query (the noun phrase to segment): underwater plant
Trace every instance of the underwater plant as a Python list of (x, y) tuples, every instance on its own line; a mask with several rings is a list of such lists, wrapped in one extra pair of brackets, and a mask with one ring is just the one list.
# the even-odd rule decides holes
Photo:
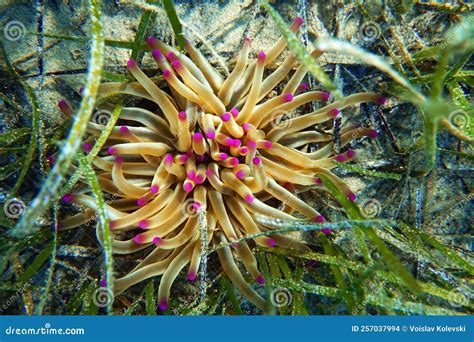
[[(207, 248), (215, 248), (223, 270), (238, 290), (251, 302), (264, 311), (268, 304), (250, 285), (236, 264), (234, 251), (256, 283), (264, 285), (264, 279), (246, 236), (255, 234), (254, 243), (264, 247), (279, 247), (309, 250), (304, 242), (279, 234), (272, 234), (272, 227), (259, 217), (288, 221), (305, 220), (322, 224), (326, 218), (296, 195), (311, 189), (327, 190), (318, 175), (324, 175), (353, 202), (357, 198), (345, 182), (330, 171), (340, 162), (352, 161), (357, 155), (346, 147), (351, 141), (365, 137), (375, 138), (379, 132), (371, 128), (349, 127), (341, 129), (340, 147), (346, 152), (335, 154), (332, 126), (322, 125), (315, 130), (315, 125), (330, 122), (346, 108), (364, 102), (386, 103), (385, 97), (376, 93), (358, 93), (328, 104), (330, 93), (310, 90), (303, 81), (308, 70), (302, 64), (293, 72), (297, 59), (291, 52), (276, 70), (265, 76), (265, 66), (277, 59), (286, 48), (286, 41), (282, 37), (266, 52), (259, 52), (255, 59), (249, 58), (251, 39), (246, 37), (231, 74), (224, 76), (206, 60), (203, 54), (187, 40), (186, 45), (187, 55), (153, 37), (149, 37), (147, 41), (165, 82), (158, 83), (148, 77), (132, 58), (127, 62), (128, 69), (137, 82), (126, 83), (114, 82), (100, 84), (99, 93), (108, 99), (98, 109), (107, 110), (114, 107), (113, 100), (118, 98), (117, 94), (127, 94), (146, 100), (136, 106), (122, 108), (119, 119), (105, 145), (106, 150), (93, 161), (102, 190), (113, 197), (105, 206), (110, 228), (114, 235), (113, 250), (114, 254), (129, 254), (145, 250), (149, 253), (134, 269), (114, 281), (114, 290), (117, 294), (150, 277), (161, 276), (158, 297), (160, 310), (168, 310), (171, 285), (188, 264), (187, 279), (194, 282), (198, 273), (203, 253)], [(98, 207), (94, 198), (84, 193), (71, 193), (63, 196), (63, 201), (85, 207), (84, 211), (61, 221), (58, 228), (68, 229), (80, 226), (95, 217)], [(94, 122), (89, 122), (86, 146), (90, 146), (106, 126)], [(323, 104), (319, 108), (301, 115), (291, 115), (294, 111), (315, 101)], [(63, 113), (71, 117), (72, 108), (62, 99), (58, 104)], [(296, 17), (290, 29), (297, 33), (303, 21)], [(323, 53), (316, 49), (311, 55), (316, 59)], [(317, 143), (318, 149), (308, 149)], [(280, 95), (272, 95), (282, 88)]]

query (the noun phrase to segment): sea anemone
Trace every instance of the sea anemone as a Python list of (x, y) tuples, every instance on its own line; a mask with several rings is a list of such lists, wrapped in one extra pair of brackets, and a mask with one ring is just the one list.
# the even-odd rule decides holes
[[(267, 303), (246, 280), (233, 258), (236, 254), (257, 284), (263, 284), (265, 280), (258, 268), (256, 259), (245, 235), (264, 233), (253, 239), (256, 245), (267, 247), (279, 246), (307, 250), (304, 243), (279, 234), (271, 234), (272, 228), (258, 220), (259, 216), (288, 221), (303, 219), (322, 224), (326, 218), (294, 194), (312, 189), (326, 189), (317, 175), (324, 175), (354, 202), (357, 197), (342, 180), (330, 171), (339, 162), (349, 161), (357, 157), (352, 149), (335, 155), (332, 129), (322, 128), (316, 131), (313, 126), (333, 120), (345, 108), (363, 102), (385, 103), (384, 97), (374, 93), (358, 93), (328, 104), (330, 94), (323, 91), (307, 91), (308, 86), (302, 82), (307, 72), (302, 64), (292, 73), (297, 60), (291, 52), (276, 70), (264, 77), (265, 67), (277, 59), (286, 48), (286, 41), (282, 37), (266, 52), (259, 52), (254, 60), (249, 58), (250, 38), (246, 38), (232, 72), (224, 78), (191, 43), (187, 41), (185, 54), (151, 36), (147, 41), (164, 80), (160, 87), (144, 73), (133, 59), (127, 62), (128, 69), (137, 82), (127, 83), (103, 83), (98, 91), (112, 100), (115, 94), (127, 94), (151, 101), (155, 107), (123, 107), (117, 124), (105, 144), (106, 152), (93, 160), (103, 192), (115, 196), (106, 206), (110, 227), (114, 234), (113, 253), (128, 254), (147, 249), (149, 253), (138, 265), (125, 275), (115, 280), (115, 292), (119, 293), (150, 277), (161, 276), (158, 294), (159, 308), (167, 310), (171, 286), (183, 268), (188, 265), (187, 279), (193, 281), (197, 275), (204, 246), (211, 249), (219, 245), (216, 251), (223, 270), (238, 290), (262, 311), (266, 309)], [(98, 210), (94, 198), (86, 194), (67, 194), (62, 200), (86, 207), (83, 212), (64, 219), (60, 224), (62, 229), (76, 227), (90, 220)], [(366, 136), (375, 137), (378, 132), (370, 128), (350, 127), (341, 130), (340, 147), (344, 149), (353, 140)], [(290, 117), (291, 112), (314, 101), (325, 104), (307, 114)], [(88, 147), (101, 132), (105, 126), (90, 122)], [(64, 101), (60, 101), (60, 109), (69, 116), (72, 108)], [(293, 32), (298, 31), (303, 21), (299, 17), (290, 25)], [(202, 229), (200, 217), (205, 217), (208, 226)], [(311, 54), (317, 59), (323, 52), (316, 50)], [(276, 86), (283, 89), (280, 95), (274, 96)], [(307, 148), (316, 144), (320, 147), (314, 151)], [(106, 109), (112, 103), (101, 105)], [(278, 85), (286, 79), (284, 87)]]

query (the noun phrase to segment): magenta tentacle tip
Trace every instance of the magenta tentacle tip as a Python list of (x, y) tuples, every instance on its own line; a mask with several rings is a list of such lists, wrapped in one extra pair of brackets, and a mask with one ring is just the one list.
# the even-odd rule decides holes
[(222, 161), (227, 159), (228, 157), (229, 156), (225, 153), (221, 152), (218, 156), (221, 161), (222, 159)]
[(248, 203), (252, 203), (254, 200), (254, 196), (250, 194), (249, 194), (245, 196), (245, 201)]
[(346, 153), (347, 157), (350, 158), (354, 158), (356, 156), (356, 152), (353, 150), (348, 150)]
[(183, 185), (183, 187), (184, 191), (189, 193), (190, 192), (191, 192), (193, 188), (193, 184), (191, 182), (187, 182), (185, 181)]
[(314, 219), (314, 221), (318, 223), (322, 223), (326, 221), (324, 216), (320, 215), (317, 215)]
[(161, 241), (162, 241), (160, 237), (154, 237), (152, 241), (153, 244), (157, 246), (159, 245)]
[(253, 164), (255, 165), (259, 165), (261, 162), (261, 158), (257, 157), (254, 157), (252, 160)]
[(247, 154), (248, 152), (248, 148), (246, 147), (242, 147), (240, 150), (241, 153), (243, 154)]
[(152, 52), (152, 56), (156, 59), (160, 59), (160, 61), (163, 57), (163, 55), (159, 49), (153, 49)]
[(166, 78), (170, 77), (171, 75), (171, 74), (170, 70), (166, 69), (165, 68), (162, 72), (163, 76)]
[(335, 117), (339, 116), (341, 111), (337, 108), (334, 108), (329, 111), (329, 116), (331, 117)]
[(261, 51), (260, 51), (258, 55), (258, 61), (263, 62), (265, 61), (266, 56), (265, 52)]
[(161, 311), (164, 311), (168, 310), (168, 301), (165, 299), (161, 299), (159, 303), (159, 307)]
[(116, 156), (114, 160), (115, 163), (119, 164), (123, 162), (123, 157), (119, 156)]
[(347, 194), (347, 198), (350, 200), (348, 201), (355, 202), (357, 198), (356, 194), (355, 194), (351, 192)]
[(328, 92), (323, 92), (322, 97), (323, 101), (327, 101), (331, 98), (331, 94)]
[(143, 240), (142, 236), (139, 234), (140, 235), (136, 235), (133, 239), (134, 243), (138, 244), (142, 244)]
[(174, 158), (171, 154), (167, 154), (164, 159), (165, 163), (167, 164), (171, 164), (173, 162)]
[(258, 284), (263, 285), (265, 284), (265, 279), (262, 275), (258, 275), (260, 276), (257, 276), (256, 280)]
[(181, 120), (185, 120), (187, 119), (187, 115), (185, 111), (180, 111), (178, 114), (179, 119)]
[(172, 64), (172, 66), (175, 70), (179, 70), (180, 69), (182, 65), (180, 61), (176, 59), (177, 60), (172, 61), (171, 66)]
[(205, 177), (201, 175), (197, 175), (195, 179), (195, 181), (197, 184), (201, 184), (204, 183), (205, 179)]
[(92, 150), (92, 145), (89, 143), (85, 143), (83, 146), (84, 151), (89, 152)]
[[(147, 220), (141, 220), (140, 222), (139, 220), (138, 227), (142, 229), (146, 229), (148, 227), (149, 223)], [(136, 237), (139, 236), (138, 234)]]
[(192, 170), (188, 172), (187, 176), (190, 180), (194, 180), (196, 176), (196, 172), (193, 170)]
[(304, 22), (302, 18), (301, 17), (297, 17), (294, 19), (294, 23), (299, 26), (301, 26), (303, 23)]
[(221, 118), (223, 122), (227, 122), (229, 121), (231, 117), (230, 113), (226, 112), (222, 114), (221, 117)]
[(284, 99), (285, 102), (289, 102), (293, 101), (294, 97), (291, 93), (287, 93), (283, 95)]
[(245, 133), (246, 132), (251, 128), (249, 127), (251, 127), (249, 123), (244, 123), (243, 122), (242, 127)]
[(320, 185), (322, 184), (322, 180), (318, 177), (315, 177), (314, 182), (316, 185)]
[(131, 59), (130, 58), (127, 62), (127, 66), (130, 68), (132, 68), (136, 66), (136, 64), (135, 60)]
[(371, 138), (375, 138), (379, 135), (379, 131), (374, 129), (372, 130), (368, 133), (369, 138), (370, 137)]
[(236, 175), (237, 178), (242, 179), (245, 177), (245, 174), (243, 170), (238, 170), (240, 171), (237, 171), (235, 175)]
[(115, 155), (117, 152), (116, 148), (112, 147), (109, 147), (107, 150), (108, 154), (113, 155)]
[(213, 130), (208, 130), (206, 133), (206, 137), (209, 139), (213, 140), (215, 137), (215, 131)]
[(267, 149), (272, 148), (273, 144), (271, 141), (266, 140), (263, 145), (265, 149), (266, 148)]
[(158, 193), (159, 189), (159, 186), (155, 185), (152, 185), (150, 189), (150, 192), (154, 193)]
[(63, 99), (62, 99), (58, 101), (58, 107), (62, 110), (68, 107), (68, 106), (67, 102)]
[(340, 154), (336, 156), (335, 155), (335, 160), (339, 162), (343, 162), (345, 161), (345, 157), (344, 154)]
[(73, 194), (66, 194), (62, 197), (62, 201), (65, 203), (69, 203), (73, 200), (74, 196)]
[(275, 242), (277, 241), (271, 238), (269, 238), (268, 241), (268, 247), (275, 247), (277, 243)]
[(302, 93), (303, 92), (307, 91), (309, 87), (307, 83), (302, 83), (299, 85), (299, 89)]
[(323, 234), (328, 235), (331, 233), (331, 229), (328, 228), (324, 228), (321, 230)]
[(235, 118), (238, 116), (239, 112), (240, 111), (236, 108), (232, 108), (230, 111), (230, 112), (233, 116)]
[(137, 200), (136, 202), (138, 206), (143, 206), (147, 203), (147, 199), (146, 197), (142, 197), (138, 199)]
[(187, 280), (191, 282), (195, 281), (196, 279), (196, 273), (194, 272), (190, 272), (187, 277)]
[(177, 57), (176, 56), (172, 51), (170, 51), (166, 53), (166, 58), (170, 60), (171, 61), (176, 60)]
[(199, 142), (200, 141), (204, 138), (203, 137), (201, 133), (200, 132), (196, 132), (195, 134), (194, 132), (193, 138), (194, 140)]
[(120, 126), (119, 130), (121, 134), (125, 135), (126, 136), (131, 134), (130, 129), (126, 126)]
[(230, 164), (235, 167), (236, 166), (239, 164), (239, 160), (237, 158), (233, 157), (232, 157), (230, 161)]
[(380, 97), (377, 102), (381, 105), (385, 105), (387, 102), (387, 98), (384, 96), (380, 96)]

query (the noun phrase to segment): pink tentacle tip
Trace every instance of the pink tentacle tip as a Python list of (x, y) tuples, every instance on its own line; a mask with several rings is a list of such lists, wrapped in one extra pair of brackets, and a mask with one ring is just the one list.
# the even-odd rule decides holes
[(318, 223), (322, 223), (326, 221), (324, 216), (320, 215), (317, 215), (314, 219), (314, 221)]
[(248, 203), (252, 203), (254, 200), (254, 196), (250, 194), (249, 194), (245, 196), (245, 201)]
[(117, 153), (117, 152), (116, 148), (112, 147), (109, 147), (107, 151), (109, 153), (107, 154), (113, 155)]
[(205, 173), (207, 177), (209, 177), (213, 175), (213, 171), (210, 169), (206, 169), (206, 172)]
[(158, 246), (162, 240), (160, 237), (154, 237), (152, 241), (152, 243), (156, 246)]
[(356, 152), (353, 150), (348, 150), (346, 153), (347, 157), (352, 159), (353, 158), (356, 156)]
[(339, 116), (341, 111), (337, 108), (334, 108), (330, 110), (328, 114), (329, 114), (330, 117), (335, 117)]
[(230, 111), (230, 112), (235, 119), (238, 115), (239, 113), (239, 110), (236, 108), (232, 108)]
[(166, 58), (170, 60), (171, 61), (173, 61), (177, 59), (176, 55), (172, 52), (170, 51), (166, 53)]
[(150, 46), (154, 44), (155, 40), (155, 38), (151, 36), (148, 36), (146, 40), (147, 44), (151, 45)]
[(267, 242), (268, 247), (275, 247), (277, 243), (275, 242), (277, 241), (271, 238), (269, 238)]
[(223, 122), (227, 122), (229, 121), (231, 117), (230, 113), (226, 112), (222, 114), (221, 117), (221, 118)]
[(356, 194), (355, 194), (351, 192), (350, 191), (347, 195), (347, 198), (350, 200), (348, 201), (355, 202), (357, 198)]
[(183, 187), (184, 191), (188, 193), (192, 191), (193, 187), (194, 187), (192, 183), (188, 181), (186, 181), (183, 183)]
[(178, 114), (179, 119), (181, 120), (185, 120), (187, 119), (187, 115), (185, 111), (180, 111)]
[(196, 172), (193, 170), (192, 170), (188, 172), (187, 176), (190, 180), (194, 180), (196, 176)]
[(249, 127), (251, 127), (249, 123), (244, 123), (243, 122), (242, 127), (245, 133), (246, 132), (251, 128)]
[(159, 186), (155, 185), (152, 185), (150, 189), (150, 192), (153, 193), (158, 193), (159, 189)]
[(206, 137), (209, 139), (213, 140), (215, 137), (215, 131), (213, 130), (208, 130), (206, 133)]
[(221, 161), (222, 159), (222, 161), (227, 159), (228, 157), (228, 155), (227, 154), (222, 152), (221, 154), (220, 152), (218, 156)]
[(168, 310), (168, 301), (165, 299), (161, 299), (159, 303), (159, 307), (161, 311), (164, 311)]
[(200, 132), (196, 132), (195, 134), (194, 132), (193, 139), (193, 140), (198, 141), (198, 142), (202, 140), (203, 138), (202, 134)]
[(182, 65), (180, 61), (179, 60), (175, 60), (171, 63), (172, 67), (176, 70), (179, 70), (180, 69)]
[(163, 55), (159, 49), (153, 49), (152, 52), (152, 56), (156, 59), (161, 60), (163, 57)]
[(240, 170), (235, 173), (237, 174), (235, 174), (237, 178), (242, 179), (245, 177), (245, 172), (242, 170)]
[(133, 239), (134, 243), (138, 244), (142, 244), (144, 240), (143, 241), (143, 237), (139, 234), (140, 235), (136, 235)]
[(245, 44), (246, 44), (250, 45), (252, 41), (251, 37), (246, 37), (244, 43)]
[(172, 163), (174, 158), (173, 157), (171, 154), (167, 154), (164, 159), (164, 160), (166, 164), (170, 164)]
[(114, 221), (109, 221), (109, 230), (111, 230), (115, 229), (116, 225), (116, 222)]
[(371, 138), (375, 138), (379, 135), (379, 131), (374, 129), (372, 130), (368, 133), (369, 138), (370, 137)]
[(257, 145), (255, 141), (248, 141), (247, 145), (248, 145), (249, 148), (254, 149), (255, 149)]
[(293, 101), (294, 97), (291, 93), (287, 93), (283, 95), (283, 97), (285, 102), (289, 102)]
[(302, 18), (301, 17), (297, 17), (294, 19), (294, 23), (299, 26), (301, 26), (303, 23), (304, 22)]
[(230, 164), (235, 167), (236, 166), (239, 164), (239, 160), (237, 158), (233, 157), (230, 159)]
[(58, 106), (63, 112), (63, 110), (68, 108), (69, 107), (68, 104), (65, 100), (62, 99), (58, 101)]
[(314, 183), (317, 185), (321, 185), (322, 184), (322, 180), (318, 177), (317, 176), (314, 180)]
[(253, 164), (255, 165), (259, 165), (261, 162), (261, 158), (257, 157), (254, 157), (252, 160)]
[(99, 286), (102, 287), (106, 287), (107, 285), (107, 281), (104, 279), (103, 279), (99, 281)]
[(136, 202), (138, 206), (144, 206), (147, 202), (148, 201), (146, 197), (143, 197), (139, 198)]
[(262, 52), (259, 52), (257, 59), (258, 57), (258, 61), (263, 62), (265, 61), (266, 56), (265, 52), (261, 51)]
[(344, 162), (346, 159), (344, 155), (345, 154), (340, 154), (336, 156), (335, 159), (336, 161), (340, 162)]
[(201, 203), (197, 201), (195, 201), (192, 205), (193, 210), (198, 211), (201, 207)]
[[(138, 227), (142, 229), (146, 229), (148, 227), (149, 223), (147, 220), (141, 220), (140, 222), (139, 220)], [(137, 237), (140, 235), (135, 236)]]
[(52, 156), (48, 156), (46, 159), (49, 165), (52, 166), (54, 164), (55, 158)]
[(114, 158), (115, 163), (119, 164), (123, 162), (123, 157), (120, 156), (116, 156), (115, 159)]
[(84, 151), (89, 152), (92, 150), (92, 145), (89, 143), (85, 143), (83, 146)]
[(307, 83), (301, 83), (298, 88), (299, 90), (299, 91), (303, 92), (307, 91), (309, 87)]
[(331, 233), (331, 229), (328, 228), (324, 228), (321, 230), (323, 234), (328, 235)]
[(241, 141), (238, 139), (234, 139), (232, 145), (233, 147), (238, 148), (241, 146)]
[(127, 63), (127, 66), (130, 68), (136, 67), (136, 63), (135, 60), (131, 59), (129, 59)]
[(267, 140), (268, 141), (264, 141), (263, 145), (265, 149), (266, 148), (267, 149), (272, 148), (273, 144), (272, 142)]
[(377, 102), (381, 105), (385, 105), (387, 102), (387, 98), (384, 96), (380, 96), (380, 97)]
[(171, 74), (170, 70), (166, 69), (165, 68), (162, 72), (162, 73), (165, 78), (169, 78), (171, 75)]
[(119, 130), (121, 134), (122, 134), (126, 136), (127, 136), (131, 134), (130, 129), (126, 126), (120, 126)]
[(73, 200), (74, 196), (73, 194), (66, 194), (62, 197), (62, 201), (65, 203), (69, 203)]
[(248, 148), (247, 147), (243, 147), (240, 149), (240, 153), (243, 154), (247, 154), (248, 152)]
[(190, 272), (187, 277), (187, 280), (191, 282), (195, 281), (196, 279), (196, 273), (194, 272)]
[(322, 96), (322, 100), (324, 101), (328, 101), (331, 97), (331, 94), (328, 92), (323, 92)]
[(206, 178), (202, 175), (197, 175), (195, 179), (195, 181), (197, 184), (201, 184), (204, 183), (205, 179)]
[(262, 275), (258, 275), (260, 276), (257, 276), (256, 280), (258, 284), (263, 285), (265, 284), (265, 279)]

